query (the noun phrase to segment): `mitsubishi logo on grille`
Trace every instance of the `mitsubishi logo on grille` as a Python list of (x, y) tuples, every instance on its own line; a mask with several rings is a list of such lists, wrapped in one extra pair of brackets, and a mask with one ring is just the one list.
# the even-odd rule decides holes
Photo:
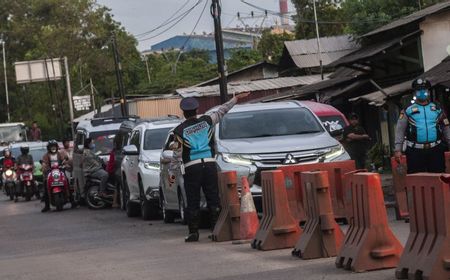
[(285, 160), (284, 159), (284, 164), (288, 165), (289, 164), (296, 164), (297, 162), (297, 161), (293, 155), (291, 154), (287, 154)]

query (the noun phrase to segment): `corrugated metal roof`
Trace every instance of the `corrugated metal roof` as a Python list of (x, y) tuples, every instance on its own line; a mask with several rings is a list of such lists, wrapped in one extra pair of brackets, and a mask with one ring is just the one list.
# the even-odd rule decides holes
[[(390, 87), (383, 89), (384, 93), (381, 91), (377, 91), (361, 96), (351, 99), (349, 99), (350, 102), (354, 102), (362, 100), (368, 101), (370, 105), (379, 106), (381, 106), (385, 104), (387, 98), (396, 96), (402, 94), (407, 91), (411, 91), (411, 87), (412, 81), (405, 81), (407, 82), (400, 83)], [(386, 93), (387, 95), (384, 94)]]
[(343, 65), (353, 64), (353, 63), (367, 59), (377, 55), (382, 54), (389, 49), (405, 41), (413, 39), (421, 35), (421, 29), (401, 37), (392, 39), (387, 41), (381, 42), (364, 47), (345, 56), (335, 61), (329, 65), (333, 67)]
[[(321, 80), (321, 75), (313, 75), (309, 76), (288, 77), (269, 79), (252, 81), (234, 82), (228, 84), (228, 94), (236, 94), (246, 92), (264, 91), (269, 90), (287, 88), (308, 85), (315, 83)], [(219, 95), (220, 90), (218, 85), (212, 85), (214, 86), (196, 87), (178, 89), (177, 93), (183, 97), (196, 97), (215, 96)]]
[(445, 2), (439, 3), (416, 12), (400, 19), (394, 21), (390, 23), (372, 31), (362, 36), (367, 37), (394, 29), (414, 22), (423, 20), (425, 17), (448, 10), (450, 9), (450, 0)]
[[(411, 90), (412, 80), (389, 87), (384, 90), (387, 96), (380, 91), (377, 91), (355, 98), (348, 100), (352, 102), (363, 100), (368, 101), (370, 105), (381, 106), (386, 102), (386, 99), (391, 98), (404, 93)], [(428, 71), (419, 76), (420, 78), (424, 78), (429, 80), (433, 86), (442, 85), (446, 86), (446, 84), (450, 82), (450, 55), (440, 63)]]
[[(289, 41), (285, 42), (285, 46), (289, 54), (292, 58), (295, 64), (300, 68), (307, 68), (320, 66), (318, 51), (317, 39), (309, 39), (307, 40), (303, 40)], [(324, 37), (320, 38), (323, 65), (327, 65), (336, 60), (350, 53), (359, 47), (359, 44), (349, 35), (342, 35), (344, 36)]]

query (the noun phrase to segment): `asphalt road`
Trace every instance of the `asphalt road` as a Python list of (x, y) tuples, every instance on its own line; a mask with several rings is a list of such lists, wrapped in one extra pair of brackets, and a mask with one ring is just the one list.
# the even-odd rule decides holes
[[(171, 279), (240, 279), (253, 280), (272, 279), (333, 280), (346, 279), (383, 280), (394, 279), (394, 270), (387, 270), (358, 274), (334, 268), (334, 258), (309, 261), (304, 261), (290, 256), (291, 250), (281, 250), (264, 252), (252, 250), (249, 244), (233, 245), (229, 242), (213, 243), (208, 240), (206, 231), (201, 231), (201, 242), (194, 244), (185, 244), (183, 238), (186, 232), (186, 227), (179, 224), (166, 225), (161, 221), (144, 221), (138, 218), (129, 219), (121, 210), (113, 209), (94, 211), (83, 208), (40, 214), (41, 205), (38, 201), (13, 203), (0, 193), (0, 280), (28, 279), (32, 280), (75, 279), (106, 279), (110, 280), (123, 279)], [(409, 229), (407, 224), (400, 222), (391, 222), (392, 228), (402, 243), (405, 243)]]

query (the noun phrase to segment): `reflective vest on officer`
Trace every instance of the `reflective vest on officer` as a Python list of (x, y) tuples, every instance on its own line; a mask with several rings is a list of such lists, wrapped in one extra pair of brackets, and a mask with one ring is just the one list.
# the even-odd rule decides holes
[(432, 143), (441, 140), (442, 131), (440, 126), (441, 118), (444, 116), (441, 108), (434, 103), (431, 102), (426, 105), (422, 105), (416, 104), (412, 105), (406, 109), (404, 113), (408, 119), (408, 126), (406, 136), (409, 141), (417, 143)]

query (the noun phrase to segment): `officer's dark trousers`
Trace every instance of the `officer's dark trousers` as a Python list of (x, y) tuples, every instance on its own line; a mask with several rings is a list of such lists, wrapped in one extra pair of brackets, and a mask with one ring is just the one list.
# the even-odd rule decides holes
[(217, 167), (215, 162), (204, 162), (206, 163), (201, 163), (190, 166), (185, 169), (184, 182), (187, 200), (187, 206), (188, 214), (198, 212), (200, 208), (201, 191), (202, 189), (207, 201), (208, 208), (213, 209), (217, 209), (219, 206), (218, 179), (217, 172)]
[(408, 174), (418, 173), (422, 172), (435, 173), (445, 173), (445, 146), (441, 144), (433, 148), (427, 149), (420, 149), (408, 147), (405, 153), (407, 158)]

